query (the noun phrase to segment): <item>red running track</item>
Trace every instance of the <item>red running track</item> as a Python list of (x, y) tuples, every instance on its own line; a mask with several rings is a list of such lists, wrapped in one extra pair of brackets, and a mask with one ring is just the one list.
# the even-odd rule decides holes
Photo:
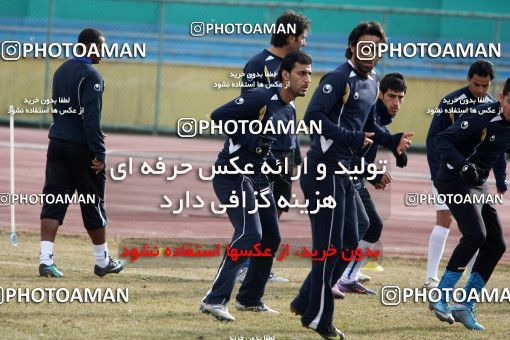
[[(121, 237), (192, 238), (202, 237), (231, 238), (232, 228), (225, 216), (216, 216), (204, 209), (187, 209), (175, 216), (170, 210), (159, 208), (163, 195), (167, 195), (173, 201), (182, 197), (186, 190), (199, 195), (207, 202), (215, 199), (211, 183), (199, 180), (195, 172), (187, 174), (172, 181), (167, 181), (164, 175), (142, 176), (138, 170), (143, 160), (154, 165), (159, 155), (164, 157), (166, 165), (170, 168), (174, 165), (186, 162), (192, 163), (193, 168), (211, 166), (223, 144), (223, 140), (187, 139), (169, 137), (122, 134), (110, 134), (106, 140), (108, 150), (107, 167), (116, 169), (119, 164), (126, 161), (129, 156), (133, 156), (134, 172), (123, 181), (115, 181), (107, 174), (106, 206), (109, 222), (109, 234)], [(372, 190), (377, 207), (384, 221), (382, 240), (385, 254), (426, 256), (429, 234), (435, 223), (435, 213), (433, 205), (423, 205), (416, 207), (408, 207), (404, 205), (405, 192), (430, 193), (431, 186), (426, 158), (424, 154), (409, 154), (409, 166), (405, 170), (395, 167), (393, 157), (382, 152), (380, 158), (391, 160), (395, 180), (385, 192)], [(46, 129), (15, 128), (15, 152), (16, 192), (21, 194), (39, 194), (43, 188), (46, 149), (48, 140)], [(283, 241), (290, 238), (310, 238), (310, 228), (308, 218), (297, 211), (293, 211), (283, 217), (280, 227)], [(0, 126), (0, 192), (9, 192), (9, 128)], [(16, 205), (16, 220), (17, 230), (38, 230), (40, 205)], [(78, 206), (70, 206), (61, 232), (85, 234)], [(510, 232), (505, 226), (510, 222), (509, 203), (505, 202), (497, 208), (504, 227), (505, 238), (509, 238)], [(0, 230), (9, 231), (10, 208), (0, 206)], [(445, 253), (450, 254), (460, 235), (454, 222)], [(303, 194), (296, 182), (293, 187), (300, 198)], [(510, 261), (510, 256), (508, 252), (504, 256), (504, 261)], [(495, 190), (493, 183), (490, 189)]]

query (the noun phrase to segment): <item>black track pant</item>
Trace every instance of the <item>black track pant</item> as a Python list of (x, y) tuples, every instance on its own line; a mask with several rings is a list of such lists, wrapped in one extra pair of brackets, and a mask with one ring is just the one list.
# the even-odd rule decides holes
[[(454, 271), (458, 272), (463, 271), (466, 266), (477, 250), (480, 250), (473, 268), (472, 272), (478, 272), (487, 283), (496, 265), (504, 253), (506, 248), (500, 220), (493, 205), (488, 203), (468, 203), (446, 202), (457, 223), (462, 236), (450, 259), (446, 269), (450, 271)], [(488, 192), (486, 186), (479, 188), (471, 188), (462, 182), (458, 181), (445, 181), (437, 180), (437, 186), (438, 192), (445, 195), (450, 194), (457, 195), (456, 197), (462, 197), (470, 196), (472, 202), (483, 195), (487, 196)]]

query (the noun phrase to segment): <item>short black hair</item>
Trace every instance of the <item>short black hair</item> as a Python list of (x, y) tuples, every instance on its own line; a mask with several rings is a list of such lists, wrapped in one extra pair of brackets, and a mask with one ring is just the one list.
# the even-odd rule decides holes
[[(275, 31), (271, 38), (271, 44), (276, 47), (282, 47), (288, 44), (287, 38), (291, 36), (295, 36), (296, 37), (302, 34), (304, 31), (309, 29), (311, 25), (311, 21), (307, 17), (300, 13), (297, 13), (291, 10), (287, 10), (276, 20), (275, 27)], [(292, 24), (295, 28), (295, 33), (289, 32), (287, 31), (287, 27)], [(283, 26), (285, 32), (278, 33), (278, 27)]]
[(282, 73), (284, 70), (290, 73), (294, 67), (296, 62), (303, 65), (312, 65), (312, 60), (311, 56), (304, 52), (300, 51), (295, 51), (286, 55), (283, 60), (281, 64), (280, 68), (278, 72), (278, 80), (282, 83)]
[(495, 77), (495, 73), (494, 69), (493, 64), (487, 61), (482, 60), (478, 60), (471, 65), (468, 72), (468, 79), (471, 79), (475, 74), (481, 77), (485, 77), (489, 76), (492, 81)]
[(78, 43), (81, 43), (85, 45), (91, 43), (99, 44), (100, 42), (100, 37), (104, 37), (104, 36), (99, 30), (92, 28), (87, 28), (83, 30), (79, 33), (78, 39)]
[(400, 73), (387, 73), (382, 79), (380, 83), (379, 90), (384, 94), (387, 90), (391, 89), (397, 92), (402, 92), (406, 93), (407, 89), (407, 85), (404, 76)]
[(506, 96), (510, 91), (510, 78), (507, 78), (507, 79), (504, 86), (503, 91), (503, 96)]
[(353, 55), (350, 49), (351, 46), (355, 46), (359, 41), (360, 37), (364, 35), (372, 35), (376, 36), (380, 38), (382, 43), (386, 43), (386, 35), (380, 23), (372, 21), (370, 22), (363, 22), (357, 25), (351, 32), (348, 38), (348, 45), (345, 54), (345, 58), (350, 59)]

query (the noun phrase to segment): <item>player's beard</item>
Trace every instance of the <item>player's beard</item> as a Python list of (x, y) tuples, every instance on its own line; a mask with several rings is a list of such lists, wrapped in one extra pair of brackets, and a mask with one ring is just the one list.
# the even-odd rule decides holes
[(360, 60), (357, 58), (355, 58), (355, 65), (356, 67), (361, 73), (366, 74), (370, 74), (374, 68), (376, 64), (376, 61), (374, 60)]
[(294, 98), (299, 97), (304, 97), (309, 89), (309, 87), (305, 89), (305, 87), (301, 87), (297, 88), (291, 86), (290, 88), (290, 92)]
[(305, 88), (303, 87), (299, 89), (300, 90), (296, 92), (296, 97), (304, 97), (309, 89), (310, 88)]

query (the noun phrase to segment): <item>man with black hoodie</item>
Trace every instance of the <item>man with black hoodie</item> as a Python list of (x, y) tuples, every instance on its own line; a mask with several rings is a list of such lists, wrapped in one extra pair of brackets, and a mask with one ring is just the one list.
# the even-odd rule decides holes
[[(377, 101), (372, 107), (371, 115), (373, 115), (375, 119), (369, 119), (364, 129), (366, 131), (375, 131), (374, 122), (389, 134), (389, 130), (385, 127), (390, 124), (402, 105), (407, 90), (407, 86), (403, 75), (399, 73), (391, 73), (384, 76), (380, 82), (379, 91), (379, 97)], [(381, 236), (383, 224), (369, 193), (365, 186), (364, 179), (371, 183), (377, 189), (384, 189), (391, 182), (392, 178), (389, 172), (382, 174), (378, 174), (374, 177), (370, 172), (366, 171), (354, 181), (354, 185), (359, 194), (369, 220), (369, 225), (363, 236), (360, 231), (360, 240), (357, 247), (364, 250), (367, 248), (372, 249)], [(335, 297), (342, 297), (342, 293), (376, 294), (376, 293), (362, 285), (359, 279), (360, 271), (366, 261), (366, 256), (358, 261), (352, 260), (337, 283), (332, 287), (332, 291)], [(354, 165), (359, 165), (363, 157), (366, 164), (374, 163), (377, 155), (378, 147), (378, 143), (373, 143), (364, 148), (353, 160)], [(396, 156), (397, 162), (397, 166), (402, 167), (407, 166), (407, 155), (404, 153)], [(400, 140), (401, 136), (407, 138), (412, 136), (412, 132), (404, 132), (406, 133), (394, 135), (398, 137), (386, 145), (394, 147), (392, 144)]]
[[(441, 156), (441, 163), (434, 183), (440, 194), (454, 196), (455, 200), (446, 202), (463, 236), (452, 254), (438, 286), (441, 295), (439, 302), (429, 304), (438, 319), (449, 323), (460, 322), (468, 329), (485, 330), (483, 326), (476, 321), (474, 310), (475, 297), (480, 295), (506, 249), (501, 222), (488, 191), (486, 181), (492, 167), (503, 152), (508, 152), (510, 147), (510, 77), (506, 82), (497, 102), (476, 106), (476, 112), (462, 116), (452, 125), (437, 136), (434, 143)], [(467, 297), (460, 304), (450, 307), (449, 303), (451, 292), (455, 287), (468, 263), (478, 250), (471, 274), (464, 289)]]

